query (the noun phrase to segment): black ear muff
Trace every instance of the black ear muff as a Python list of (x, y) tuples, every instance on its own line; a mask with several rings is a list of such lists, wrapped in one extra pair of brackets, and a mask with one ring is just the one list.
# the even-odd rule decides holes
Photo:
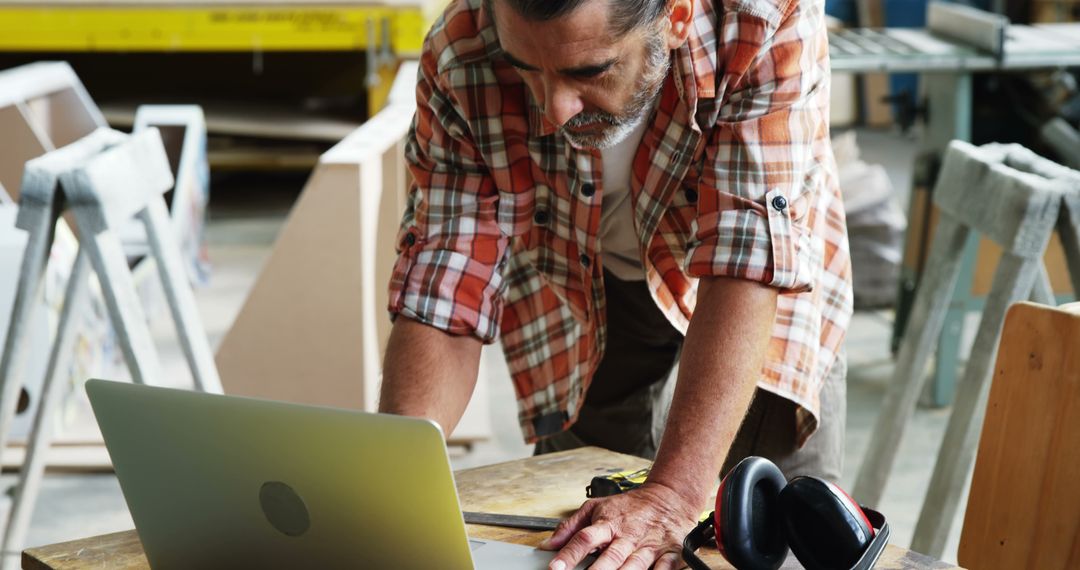
[(831, 570), (853, 568), (873, 540), (875, 532), (867, 516), (855, 501), (837, 486), (815, 477), (795, 477), (779, 494), (779, 505), (783, 515), (783, 525), (788, 546), (807, 570)]
[(740, 462), (724, 479), (718, 492), (715, 514), (716, 539), (718, 547), (724, 556), (732, 565), (741, 570), (775, 570), (785, 561), (788, 550), (785, 540), (778, 501), (781, 490), (785, 487), (786, 481), (780, 470), (769, 460), (759, 457), (748, 457)]

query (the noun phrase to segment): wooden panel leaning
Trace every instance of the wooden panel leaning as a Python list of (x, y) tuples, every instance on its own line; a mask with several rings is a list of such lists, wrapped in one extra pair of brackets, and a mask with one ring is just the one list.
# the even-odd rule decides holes
[(1075, 452), (1080, 446), (1080, 353), (1074, 349), (1080, 336), (1080, 305), (1076, 304), (1055, 308), (1020, 302), (1009, 310), (1003, 331), (959, 547), (959, 563), (973, 570), (1032, 568), (1050, 570), (1080, 567), (1080, 485), (1080, 456)]
[(320, 157), (320, 161), (285, 222), (272, 251), (236, 319), (219, 346), (216, 358), (227, 393), (309, 404), (357, 408), (374, 411), (382, 352), (390, 327), (386, 316), (388, 268), (393, 262), (395, 238), (404, 204), (404, 162), (402, 144), (415, 110), (415, 65), (404, 65), (397, 81), (409, 92), (392, 99), (390, 105)]
[[(1048, 284), (1033, 288), (1039, 278), (1045, 278), (1041, 260), (1053, 231), (1060, 227), (1062, 240), (1075, 242), (1066, 246), (1066, 253), (1076, 255), (1075, 230), (1069, 228), (1071, 196), (1080, 193), (1080, 174), (1040, 158), (1018, 145), (987, 145), (979, 148), (956, 140), (950, 144), (933, 197), (942, 217), (932, 242), (927, 267), (901, 347), (894, 375), (873, 432), (867, 455), (858, 474), (853, 495), (871, 507), (879, 503), (903, 435), (925, 381), (925, 368), (942, 328), (945, 311), (955, 290), (964, 244), (971, 231), (978, 231), (1005, 250), (997, 270), (942, 447), (912, 547), (918, 551), (940, 556), (973, 457), (989, 373), (1007, 306), (1031, 296), (1044, 297)], [(1080, 259), (1069, 259), (1070, 270), (1079, 266)], [(1080, 279), (1072, 272), (1074, 286)]]
[[(387, 311), (390, 274), (396, 257), (395, 244), (409, 184), (403, 145), (415, 111), (416, 62), (401, 65), (388, 106), (323, 155), (280, 232), (273, 249), (240, 312), (218, 348), (217, 359), (226, 393), (300, 403), (376, 411), (381, 373), (381, 361), (392, 326)], [(491, 434), (482, 376), (469, 408), (450, 439), (454, 443), (468, 445)]]

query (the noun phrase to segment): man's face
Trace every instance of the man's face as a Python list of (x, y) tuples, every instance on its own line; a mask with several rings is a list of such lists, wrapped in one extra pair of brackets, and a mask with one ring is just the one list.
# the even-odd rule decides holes
[(640, 122), (651, 107), (667, 74), (670, 54), (664, 29), (655, 24), (643, 26), (618, 38), (613, 38), (607, 24), (608, 1), (591, 0), (566, 15), (544, 22), (528, 21), (501, 0), (494, 0), (494, 18), (500, 42), (507, 61), (516, 68), (550, 122), (558, 126), (569, 141), (578, 146), (604, 149), (621, 142)]

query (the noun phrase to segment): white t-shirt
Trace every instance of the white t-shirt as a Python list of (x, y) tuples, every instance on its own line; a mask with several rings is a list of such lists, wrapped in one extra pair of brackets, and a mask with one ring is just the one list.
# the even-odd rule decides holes
[(604, 268), (623, 281), (645, 280), (644, 268), (640, 255), (630, 190), (633, 160), (650, 121), (646, 118), (621, 142), (613, 147), (601, 151), (603, 168), (602, 207), (600, 234), (600, 246)]

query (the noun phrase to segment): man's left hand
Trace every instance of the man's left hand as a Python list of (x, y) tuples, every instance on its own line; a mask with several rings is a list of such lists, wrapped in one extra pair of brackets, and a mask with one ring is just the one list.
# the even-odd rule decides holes
[(650, 482), (630, 492), (586, 501), (570, 518), (561, 522), (550, 538), (541, 544), (541, 548), (560, 551), (549, 566), (550, 570), (563, 570), (572, 569), (594, 551), (600, 550), (597, 560), (589, 567), (593, 570), (645, 570), (654, 567), (658, 570), (673, 570), (684, 567), (681, 557), (681, 546), (683, 538), (697, 523), (701, 508), (675, 490), (661, 484)]

